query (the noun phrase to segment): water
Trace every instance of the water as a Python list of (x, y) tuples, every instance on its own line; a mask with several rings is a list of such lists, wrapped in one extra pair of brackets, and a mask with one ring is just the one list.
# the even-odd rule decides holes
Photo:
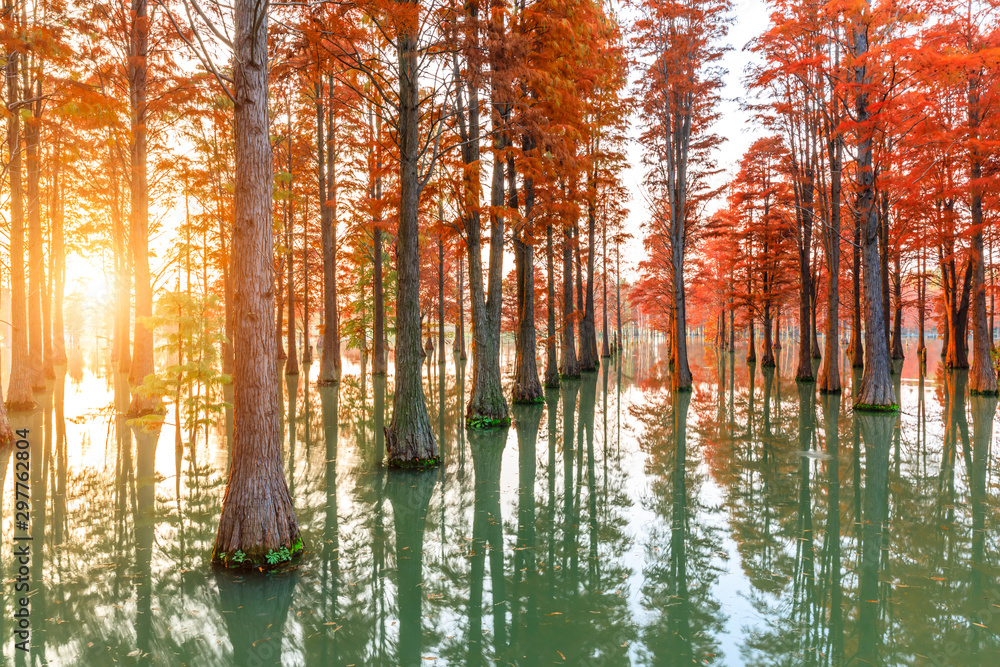
[[(428, 405), (445, 463), (438, 471), (398, 472), (381, 467), (383, 408), (392, 406), (384, 384), (360, 377), (350, 361), (340, 389), (318, 389), (303, 378), (284, 385), (285, 467), (308, 552), (295, 571), (245, 578), (211, 568), (209, 561), (228, 463), (224, 422), (178, 438), (172, 419), (156, 434), (137, 432), (114, 413), (128, 403), (124, 379), (110, 372), (98, 355), (77, 356), (42, 399), (43, 409), (16, 421), (30, 430), (33, 470), (31, 664), (74, 665), (582, 665), (989, 665), (1000, 664), (997, 459), (993, 449), (993, 401), (965, 396), (965, 376), (940, 369), (934, 346), (927, 380), (918, 380), (912, 346), (897, 382), (903, 414), (855, 418), (849, 410), (851, 371), (843, 397), (824, 397), (793, 381), (792, 349), (784, 348), (777, 374), (696, 344), (691, 349), (695, 386), (692, 394), (671, 395), (662, 344), (643, 343), (621, 361), (547, 394), (545, 405), (514, 408), (512, 428), (478, 434), (459, 428), (468, 382), (450, 358), (443, 374), (436, 362), (425, 368)], [(3, 489), (4, 663), (25, 665), (29, 656), (12, 646), (14, 465), (10, 458)]]

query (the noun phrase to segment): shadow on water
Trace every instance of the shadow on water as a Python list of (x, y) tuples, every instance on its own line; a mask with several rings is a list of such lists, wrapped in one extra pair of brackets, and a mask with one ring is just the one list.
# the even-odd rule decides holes
[[(693, 347), (695, 392), (671, 393), (663, 340), (652, 339), (617, 359), (603, 359), (600, 371), (547, 390), (541, 404), (512, 406), (512, 427), (487, 431), (466, 431), (462, 418), (469, 389), (465, 366), (446, 354), (425, 367), (425, 394), (445, 463), (434, 471), (394, 471), (384, 467), (384, 430), (392, 397), (391, 379), (345, 374), (339, 386), (316, 388), (306, 372), (283, 383), (284, 466), (308, 552), (297, 569), (268, 576), (239, 576), (207, 565), (230, 461), (231, 414), (220, 408), (218, 422), (177, 442), (177, 428), (143, 431), (122, 417), (130, 397), (126, 377), (92, 366), (56, 376), (34, 412), (11, 415), (16, 426), (28, 429), (31, 454), (32, 648), (26, 656), (12, 648), (13, 591), (4, 586), (4, 664), (407, 665), (753, 665), (974, 665), (999, 663), (997, 461), (992, 445), (997, 397), (968, 396), (967, 374), (934, 366), (922, 377), (905, 364), (892, 375), (904, 408), (900, 414), (855, 415), (849, 406), (860, 369), (847, 369), (845, 395), (817, 395), (816, 385), (794, 383), (794, 344), (781, 349), (778, 369), (745, 363), (745, 354)], [(4, 471), (3, 532), (9, 543), (14, 517), (14, 458), (0, 451)], [(8, 574), (15, 566), (9, 548), (2, 560)]]

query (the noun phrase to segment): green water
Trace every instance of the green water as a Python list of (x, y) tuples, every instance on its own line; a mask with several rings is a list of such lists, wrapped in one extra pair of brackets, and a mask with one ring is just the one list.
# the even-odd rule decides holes
[(445, 463), (438, 471), (400, 472), (382, 468), (384, 411), (392, 405), (385, 383), (360, 378), (350, 361), (340, 388), (318, 389), (303, 377), (284, 383), (285, 469), (308, 551), (296, 570), (278, 575), (243, 577), (212, 569), (208, 562), (226, 478), (228, 455), (225, 422), (178, 434), (172, 416), (157, 434), (138, 433), (115, 412), (128, 402), (125, 384), (97, 355), (75, 359), (40, 399), (42, 409), (14, 420), (28, 430), (32, 457), (31, 652), (14, 649), (14, 459), (5, 456), (2, 535), (5, 567), (4, 664), (96, 665), (628, 665), (1000, 665), (997, 456), (993, 451), (995, 400), (966, 397), (965, 377), (932, 363), (926, 381), (918, 378), (913, 349), (896, 380), (902, 414), (852, 416), (849, 368), (844, 396), (820, 396), (815, 385), (796, 385), (787, 345), (777, 372), (746, 366), (742, 350), (733, 356), (693, 344), (694, 392), (672, 396), (660, 344), (644, 343), (618, 363), (547, 393), (545, 405), (513, 407), (513, 427), (478, 434), (459, 427), (471, 367), (425, 366), (427, 402)]

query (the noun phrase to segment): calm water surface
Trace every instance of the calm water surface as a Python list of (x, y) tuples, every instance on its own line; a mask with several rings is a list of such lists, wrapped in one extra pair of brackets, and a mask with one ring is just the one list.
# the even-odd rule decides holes
[(747, 365), (742, 357), (693, 344), (694, 392), (671, 394), (663, 344), (646, 341), (618, 362), (547, 393), (544, 405), (514, 407), (512, 428), (476, 434), (459, 427), (471, 366), (425, 366), (427, 403), (446, 463), (437, 471), (397, 472), (382, 467), (384, 415), (392, 394), (349, 364), (340, 389), (318, 389), (303, 377), (284, 383), (285, 470), (309, 553), (293, 572), (247, 578), (212, 569), (208, 562), (226, 478), (228, 452), (225, 422), (178, 434), (171, 412), (158, 434), (130, 428), (116, 412), (128, 404), (127, 388), (99, 357), (75, 358), (40, 400), (44, 408), (16, 420), (28, 429), (33, 450), (31, 654), (13, 649), (13, 463), (6, 458), (2, 526), (5, 601), (3, 662), (16, 664), (89, 665), (592, 665), (1000, 665), (997, 454), (992, 449), (997, 400), (967, 396), (966, 376), (939, 368), (935, 346), (927, 379), (918, 378), (913, 347), (896, 381), (903, 414), (853, 417), (849, 386), (842, 397), (817, 395), (814, 385), (795, 385), (791, 346), (784, 348), (777, 372)]

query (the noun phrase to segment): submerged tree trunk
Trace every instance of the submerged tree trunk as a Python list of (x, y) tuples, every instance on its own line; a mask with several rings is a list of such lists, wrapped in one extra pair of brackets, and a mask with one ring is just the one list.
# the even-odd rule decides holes
[(761, 362), (763, 367), (773, 367), (776, 365), (774, 356), (771, 309), (770, 303), (765, 303), (764, 308), (763, 322), (764, 348)]
[(897, 248), (893, 256), (894, 265), (892, 279), (894, 295), (894, 317), (892, 337), (891, 355), (893, 359), (903, 359), (905, 355), (903, 350), (901, 338), (902, 316), (903, 307), (902, 296), (902, 279), (900, 261), (900, 250)]
[(45, 279), (40, 192), (40, 110), (41, 98), (40, 79), (36, 90), (27, 82), (29, 70), (25, 69), (21, 72), (25, 79), (25, 94), (38, 99), (27, 106), (32, 112), (24, 131), (27, 185), (28, 261), (28, 284), (27, 301), (29, 354), (34, 390), (44, 390), (45, 380), (49, 374), (45, 359), (44, 304)]
[(746, 359), (748, 363), (755, 363), (756, 361), (755, 323), (752, 314), (748, 319), (748, 343)]
[[(523, 222), (515, 228), (513, 243), (514, 247), (518, 313), (514, 377), (511, 400), (515, 403), (537, 403), (543, 400), (543, 390), (539, 379), (537, 367), (535, 318), (534, 255), (534, 247), (529, 232), (532, 223), (535, 197), (533, 178), (528, 174), (524, 179), (524, 206)], [(513, 158), (508, 157), (509, 208), (517, 210), (518, 202), (516, 186), (516, 175)], [(524, 145), (525, 154), (534, 149), (533, 143), (525, 138)]]
[(419, 202), (421, 186), (419, 173), (420, 143), (418, 77), (418, 11), (414, 11), (402, 20), (397, 38), (399, 69), (399, 108), (398, 139), (400, 162), (400, 204), (397, 243), (397, 282), (395, 376), (392, 419), (385, 432), (389, 466), (429, 465), (439, 462), (438, 450), (430, 424), (421, 379), (421, 326), (419, 295)]
[(230, 471), (212, 558), (215, 563), (234, 564), (237, 550), (245, 554), (243, 563), (252, 566), (268, 567), (267, 554), (285, 547), (293, 554), (302, 548), (298, 524), (284, 474), (281, 453), (282, 436), (279, 423), (279, 386), (275, 379), (274, 283), (273, 279), (272, 186), (273, 161), (268, 126), (267, 92), (268, 88), (267, 9), (249, 0), (236, 0), (234, 10), (235, 181), (231, 279), (233, 283), (234, 308), (233, 439)]
[(839, 393), (841, 389), (839, 370), (840, 334), (839, 324), (839, 304), (841, 208), (841, 173), (843, 146), (839, 134), (828, 145), (831, 175), (830, 198), (830, 222), (824, 232), (826, 244), (827, 276), (827, 317), (826, 326), (825, 357), (819, 380), (819, 391), (826, 393)]
[(609, 341), (607, 301), (607, 278), (608, 274), (607, 261), (607, 223), (602, 226), (602, 347), (601, 356), (606, 358), (611, 356)]
[[(855, 116), (860, 126), (856, 156), (858, 185), (856, 209), (863, 225), (862, 232), (865, 297), (865, 359), (863, 376), (855, 400), (855, 409), (899, 409), (891, 379), (889, 354), (885, 332), (879, 252), (879, 211), (876, 199), (873, 168), (873, 130), (865, 125), (870, 122), (867, 93), (863, 87), (858, 89), (855, 99)], [(856, 19), (853, 34), (853, 47), (855, 58), (863, 59), (868, 50), (868, 37), (865, 24), (871, 20), (867, 1), (862, 15)], [(854, 80), (863, 85), (870, 80), (864, 64), (854, 67)]]
[[(438, 240), (438, 336), (439, 364), (446, 364), (445, 349), (445, 314), (444, 291), (444, 247), (443, 236), (439, 233)], [(439, 199), (439, 222), (443, 225), (444, 219), (443, 204)]]
[(556, 314), (555, 271), (553, 237), (553, 225), (549, 222), (546, 226), (546, 246), (547, 278), (546, 283), (547, 296), (546, 300), (547, 308), (547, 326), (545, 388), (557, 388), (559, 384), (559, 368), (556, 347)]
[(467, 358), (465, 347), (464, 315), (465, 311), (464, 291), (464, 258), (459, 254), (458, 281), (458, 286), (456, 303), (457, 309), (457, 322), (455, 342), (454, 348), (456, 351), (460, 360), (464, 362)]
[(387, 375), (387, 355), (385, 347), (386, 338), (385, 331), (385, 315), (383, 277), (383, 269), (382, 230), (376, 225), (373, 231), (373, 298), (374, 302), (373, 325), (373, 344), (372, 371), (373, 375)]
[[(984, 218), (983, 214), (982, 167), (983, 159), (980, 148), (977, 144), (972, 147), (970, 165), (971, 211), (973, 235), (971, 253), (974, 266), (972, 280), (973, 338), (973, 358), (970, 373), (970, 390), (971, 394), (994, 395), (998, 394), (997, 374), (992, 357), (992, 333), (989, 325), (985, 294), (985, 269), (983, 236)], [(978, 77), (970, 79), (968, 96), (969, 108), (969, 125), (974, 133), (978, 134), (980, 119), (979, 93), (980, 81)]]
[[(317, 118), (317, 168), (320, 203), (321, 242), (323, 251), (323, 337), (318, 384), (322, 386), (335, 384), (340, 381), (342, 364), (340, 346), (338, 295), (336, 282), (337, 254), (336, 221), (337, 191), (335, 160), (336, 155), (334, 137), (325, 135), (322, 76), (317, 86), (316, 114)], [(327, 153), (331, 159), (326, 159)]]
[[(7, 170), (10, 192), (10, 261), (12, 346), (11, 353), (11, 367), (7, 400), (7, 405), (12, 411), (32, 409), (36, 405), (32, 392), (32, 379), (28, 347), (24, 247), (25, 237), (21, 164), (21, 140), (20, 117), (19, 113), (7, 113), (7, 141), (10, 161)], [(12, 49), (7, 55), (6, 69), (8, 109), (19, 100), (18, 72), (21, 54)], [(13, 0), (4, 0), (4, 21), (13, 21)]]
[(576, 349), (574, 329), (573, 265), (572, 233), (568, 224), (564, 227), (563, 240), (563, 328), (561, 352), (560, 375), (567, 378), (575, 378), (580, 376), (580, 368), (576, 355)]
[(134, 272), (135, 305), (134, 344), (129, 380), (132, 387), (132, 401), (128, 411), (130, 415), (137, 416), (151, 413), (161, 408), (159, 397), (141, 387), (146, 377), (154, 373), (153, 335), (143, 322), (152, 315), (152, 289), (149, 262), (148, 231), (149, 223), (149, 197), (147, 179), (147, 112), (146, 93), (148, 35), (147, 0), (132, 0), (133, 20), (130, 32), (130, 56), (128, 62), (129, 86), (132, 110), (131, 175), (131, 228), (130, 241)]
[(60, 177), (62, 169), (59, 150), (56, 154), (57, 163), (53, 172), (51, 225), (52, 249), (53, 315), (52, 347), (53, 351), (53, 363), (63, 365), (68, 361), (65, 349), (64, 303), (66, 268), (66, 258), (64, 229), (65, 211), (64, 193)]
[(860, 216), (856, 214), (854, 232), (852, 271), (852, 308), (851, 335), (848, 350), (851, 360), (852, 367), (858, 368), (864, 365), (864, 353), (862, 341), (861, 296), (861, 238), (862, 220)]
[(292, 184), (289, 182), (289, 199), (286, 205), (287, 207), (285, 237), (287, 306), (288, 311), (287, 324), (287, 355), (285, 369), (285, 375), (299, 375), (296, 337), (295, 312), (294, 266), (293, 243), (294, 236), (293, 232), (294, 210), (292, 203)]
[(798, 366), (796, 373), (796, 380), (802, 382), (812, 382), (814, 379), (812, 367), (812, 358), (811, 275), (811, 250), (813, 189), (810, 176), (808, 181), (803, 187), (801, 219), (801, 231), (799, 239), (799, 333)]
[[(596, 223), (596, 207), (597, 185), (596, 171), (592, 170), (589, 181), (588, 194), (587, 232), (588, 236), (587, 265), (587, 279), (584, 291), (584, 299), (583, 316), (580, 326), (580, 355), (579, 364), (582, 372), (595, 372), (599, 367), (599, 357), (597, 352), (594, 295), (595, 233)], [(579, 237), (577, 253), (583, 252), (579, 246)]]
[(111, 195), (110, 218), (111, 216), (113, 248), (116, 260), (116, 301), (114, 325), (114, 350), (117, 354), (117, 371), (123, 373), (128, 373), (131, 367), (130, 331), (132, 306), (131, 291), (130, 246), (127, 240), (122, 206), (117, 157), (113, 153), (109, 158), (111, 175), (110, 177)]

